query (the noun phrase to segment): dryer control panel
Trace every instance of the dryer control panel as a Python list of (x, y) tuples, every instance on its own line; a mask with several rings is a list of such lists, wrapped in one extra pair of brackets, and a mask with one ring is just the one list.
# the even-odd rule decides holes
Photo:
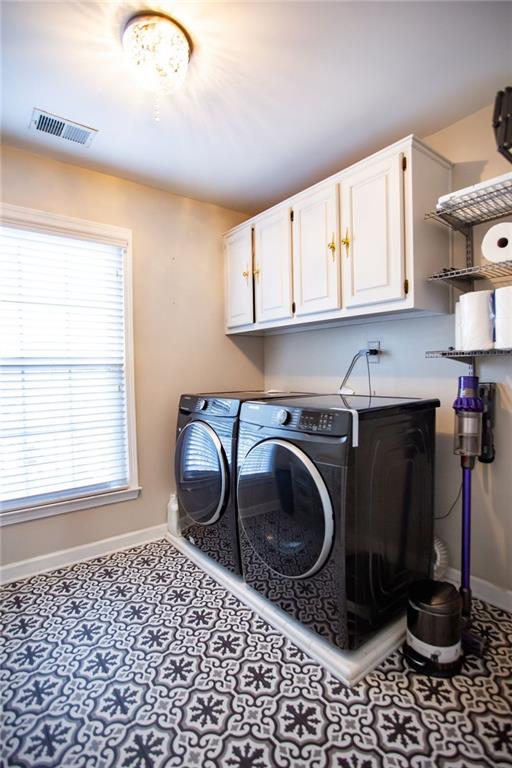
[(299, 428), (309, 431), (325, 433), (332, 433), (335, 422), (335, 414), (331, 412), (302, 411), (299, 420)]
[(279, 404), (275, 405), (269, 402), (255, 402), (243, 403), (241, 411), (240, 420), (261, 426), (272, 427), (279, 429), (340, 437), (351, 434), (352, 420), (352, 411), (339, 409), (327, 410), (316, 410)]

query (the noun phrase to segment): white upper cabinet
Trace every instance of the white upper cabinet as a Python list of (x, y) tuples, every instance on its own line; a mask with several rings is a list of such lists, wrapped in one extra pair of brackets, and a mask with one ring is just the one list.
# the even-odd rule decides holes
[(254, 323), (253, 298), (252, 263), (252, 228), (249, 224), (227, 235), (224, 241), (226, 300), (226, 328), (233, 328)]
[(404, 222), (402, 153), (397, 152), (384, 159), (365, 163), (354, 171), (343, 176), (341, 180), (341, 225), (343, 305), (347, 308), (396, 300), (405, 297), (404, 286)]
[(426, 213), (435, 209), (438, 198), (450, 191), (452, 166), (450, 162), (411, 135), (403, 139), (264, 212), (227, 233), (225, 237), (226, 261), (226, 329), (228, 333), (271, 333), (281, 329), (299, 329), (318, 323), (358, 322), (398, 313), (446, 313), (450, 311), (449, 296), (444, 286), (428, 279), (451, 263), (449, 230), (424, 217)]
[(293, 257), (294, 297), (296, 305), (296, 315), (301, 316), (340, 308), (339, 249), (336, 234), (338, 228), (337, 213), (337, 183), (327, 183), (307, 193), (302, 194), (292, 200), (293, 210)]
[(264, 216), (254, 221), (254, 281), (256, 321), (260, 322), (292, 318), (292, 262), (291, 211), (290, 206), (285, 206), (276, 210), (274, 209)]

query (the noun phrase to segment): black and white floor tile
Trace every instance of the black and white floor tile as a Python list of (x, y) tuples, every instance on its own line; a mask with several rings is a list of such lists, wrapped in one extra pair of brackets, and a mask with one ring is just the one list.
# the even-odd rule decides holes
[(484, 659), (466, 658), (463, 673), (448, 681), (416, 676), (405, 667), (401, 652), (396, 652), (356, 687), (347, 689), (164, 540), (8, 585), (3, 591), (1, 766), (12, 768), (172, 768), (331, 768), (471, 768), (512, 766), (512, 615), (476, 601), (476, 625), (489, 638), (489, 651)]

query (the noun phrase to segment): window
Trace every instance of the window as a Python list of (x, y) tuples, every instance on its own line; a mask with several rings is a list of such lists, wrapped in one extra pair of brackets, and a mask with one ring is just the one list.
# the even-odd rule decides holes
[(1, 522), (13, 522), (38, 516), (132, 498), (138, 494), (135, 451), (131, 323), (130, 256), (131, 232), (3, 205), (0, 232), (0, 490)]

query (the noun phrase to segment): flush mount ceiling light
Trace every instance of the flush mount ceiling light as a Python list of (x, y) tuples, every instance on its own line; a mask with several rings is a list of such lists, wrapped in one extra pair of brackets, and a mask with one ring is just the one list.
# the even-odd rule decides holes
[(169, 93), (181, 86), (185, 78), (191, 53), (191, 46), (189, 38), (183, 29), (169, 17), (155, 12), (141, 12), (130, 18), (125, 26), (122, 37), (123, 48), (134, 67), (135, 71), (145, 87), (157, 93)]

